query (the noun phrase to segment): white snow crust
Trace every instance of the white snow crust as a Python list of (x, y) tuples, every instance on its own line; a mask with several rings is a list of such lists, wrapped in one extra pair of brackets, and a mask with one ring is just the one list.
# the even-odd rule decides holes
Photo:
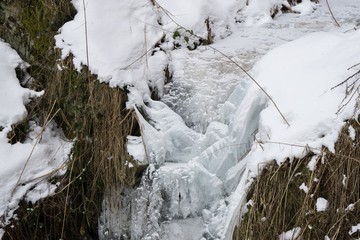
[(1, 55), (0, 62), (0, 75), (1, 79), (0, 98), (1, 107), (0, 110), (0, 127), (6, 127), (18, 122), (25, 118), (27, 115), (25, 104), (29, 103), (31, 98), (42, 96), (43, 92), (36, 92), (26, 88), (21, 87), (15, 73), (14, 69), (23, 63), (17, 53), (5, 43), (0, 40), (0, 51)]

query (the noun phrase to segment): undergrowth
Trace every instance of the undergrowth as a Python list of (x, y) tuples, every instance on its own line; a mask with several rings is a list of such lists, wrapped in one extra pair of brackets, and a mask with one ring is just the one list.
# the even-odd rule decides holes
[[(233, 239), (279, 239), (280, 234), (299, 227), (301, 230), (296, 239), (326, 239), (326, 235), (330, 239), (353, 239), (359, 237), (359, 233), (349, 234), (352, 226), (357, 225), (360, 218), (360, 126), (356, 120), (350, 120), (343, 128), (335, 145), (335, 154), (324, 148), (318, 156), (310, 152), (303, 158), (285, 162), (279, 167), (275, 162), (268, 165), (255, 180), (247, 196), (248, 203), (245, 207), (245, 213), (241, 218), (239, 224), (234, 231)], [(319, 197), (328, 200), (328, 208), (324, 211), (317, 211), (316, 202)], [(316, 169), (312, 171), (308, 169), (309, 160), (316, 160)], [(352, 139), (349, 134), (349, 128), (355, 130), (356, 138)], [(308, 189), (308, 193), (299, 188), (303, 183)]]
[[(59, 181), (60, 185), (54, 196), (45, 199), (35, 204), (27, 203), (23, 201), (16, 212), (17, 220), (7, 227), (3, 239), (98, 239), (97, 231), (98, 219), (101, 209), (101, 202), (105, 194), (115, 187), (128, 186), (133, 186), (141, 173), (143, 166), (139, 167), (128, 154), (125, 148), (126, 135), (140, 135), (140, 130), (133, 113), (125, 109), (126, 95), (121, 89), (112, 89), (96, 80), (96, 76), (90, 74), (87, 68), (83, 67), (82, 71), (78, 72), (73, 65), (71, 56), (64, 60), (60, 60), (60, 51), (55, 48), (54, 36), (62, 25), (73, 18), (76, 12), (70, 1), (62, 0), (57, 1), (47, 0), (5, 0), (0, 2), (0, 37), (10, 44), (30, 66), (19, 75), (32, 77), (27, 85), (36, 90), (45, 90), (45, 95), (41, 98), (35, 100), (27, 107), (29, 114), (25, 121), (13, 127), (13, 131), (9, 135), (12, 144), (24, 140), (28, 132), (28, 121), (32, 120), (43, 126), (47, 115), (51, 115), (64, 132), (66, 137), (75, 141), (72, 153), (72, 157), (67, 166), (68, 170), (64, 177), (51, 180), (55, 183)], [(127, 162), (131, 162), (134, 168), (125, 167)]]

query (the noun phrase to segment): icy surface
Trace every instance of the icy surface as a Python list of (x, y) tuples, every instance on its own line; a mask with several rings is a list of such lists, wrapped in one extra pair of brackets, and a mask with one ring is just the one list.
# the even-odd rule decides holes
[[(128, 141), (129, 151), (133, 156), (144, 156), (150, 165), (137, 189), (124, 191), (119, 211), (113, 211), (108, 206), (121, 191), (105, 198), (99, 233), (102, 238), (117, 237), (140, 239), (197, 239), (201, 236), (206, 239), (231, 239), (231, 235), (245, 200), (246, 192), (252, 180), (267, 162), (274, 159), (279, 163), (288, 158), (301, 157), (306, 153), (305, 146), (317, 152), (323, 145), (333, 150), (335, 140), (345, 120), (353, 116), (354, 100), (340, 113), (336, 113), (345, 93), (343, 86), (330, 89), (357, 70), (348, 68), (359, 62), (359, 35), (356, 9), (360, 7), (360, 2), (340, 0), (332, 4), (332, 9), (342, 27), (337, 28), (323, 1), (316, 5), (307, 0), (293, 9), (301, 14), (279, 14), (272, 20), (271, 11), (282, 5), (283, 1), (271, 0), (266, 1), (254, 0), (246, 7), (244, 1), (187, 1), (177, 4), (168, 0), (161, 0), (154, 5), (146, 0), (121, 2), (113, 0), (103, 2), (88, 0), (86, 6), (88, 34), (88, 44), (85, 40), (83, 7), (81, 0), (74, 0), (74, 5), (79, 11), (74, 20), (64, 25), (56, 39), (64, 57), (71, 51), (75, 57), (74, 63), (80, 68), (82, 63), (87, 64), (86, 46), (88, 46), (90, 69), (111, 86), (120, 86), (128, 91), (129, 101), (127, 107), (135, 111), (142, 130), (142, 141), (146, 147), (146, 151), (137, 145), (135, 139)], [(237, 66), (213, 48), (220, 51), (249, 71), (276, 103), (289, 124), (281, 116), (267, 96)], [(187, 47), (193, 48), (198, 36), (205, 38), (208, 32), (205, 21), (209, 17), (214, 43), (210, 46), (199, 46), (190, 52)], [(184, 34), (183, 39), (173, 39), (175, 32)], [(156, 101), (149, 98), (154, 92), (162, 101)], [(189, 31), (182, 30), (177, 24), (187, 27)], [(181, 47), (174, 49), (174, 43), (179, 43)], [(309, 168), (316, 169), (313, 161)], [(191, 29), (197, 36), (190, 34)]]
[(0, 237), (3, 232), (2, 228), (9, 224), (12, 217), (14, 217), (14, 212), (18, 207), (19, 202), (24, 199), (34, 203), (40, 199), (53, 194), (58, 185), (50, 183), (47, 180), (55, 176), (59, 176), (65, 173), (66, 169), (65, 163), (69, 157), (72, 143), (65, 140), (60, 131), (51, 121), (44, 126), (39, 126), (33, 122), (29, 122), (29, 131), (27, 139), (23, 142), (18, 142), (14, 144), (10, 144), (8, 135), (12, 129), (12, 124), (18, 123), (24, 120), (27, 114), (25, 106), (30, 100), (30, 98), (41, 96), (42, 94), (22, 87), (16, 77), (15, 68), (18, 66), (24, 66), (25, 64), (14, 50), (8, 45), (0, 40), (0, 132), (0, 178), (2, 179), (0, 183)]

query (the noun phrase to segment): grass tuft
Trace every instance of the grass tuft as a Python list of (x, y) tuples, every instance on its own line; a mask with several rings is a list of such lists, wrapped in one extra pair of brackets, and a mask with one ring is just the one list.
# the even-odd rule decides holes
[[(117, 188), (134, 186), (139, 178), (141, 169), (127, 152), (125, 147), (127, 135), (140, 135), (139, 127), (133, 113), (125, 109), (125, 104), (127, 97), (123, 90), (110, 88), (108, 85), (99, 83), (96, 76), (91, 74), (84, 65), (82, 72), (77, 71), (72, 63), (72, 56), (60, 61), (60, 50), (55, 49), (54, 36), (62, 25), (73, 18), (76, 12), (70, 1), (62, 0), (57, 1), (47, 0), (5, 0), (0, 2), (0, 36), (19, 52), (20, 56), (31, 65), (26, 71), (25, 75), (30, 74), (32, 78), (31, 88), (38, 90), (45, 90), (44, 96), (33, 101), (28, 107), (29, 115), (25, 122), (15, 127), (10, 137), (12, 142), (21, 141), (27, 136), (27, 123), (30, 119), (42, 125), (48, 115), (52, 115), (56, 112), (54, 119), (67, 138), (75, 140), (72, 157), (68, 164), (68, 171), (64, 177), (51, 180), (59, 183), (59, 187), (55, 195), (34, 204), (27, 203), (23, 201), (16, 213), (18, 217), (13, 223), (7, 227), (3, 239), (97, 239), (97, 232), (98, 220), (101, 209), (101, 203), (105, 195)], [(130, 161), (134, 167), (129, 169), (126, 165)]]
[[(247, 196), (248, 203), (248, 212), (244, 214), (234, 232), (233, 239), (278, 239), (281, 233), (300, 227), (301, 231), (297, 239), (324, 239), (326, 235), (331, 239), (353, 239), (357, 234), (349, 235), (352, 226), (357, 225), (360, 217), (360, 125), (356, 120), (350, 120), (343, 128), (335, 145), (335, 154), (324, 148), (318, 156), (310, 152), (305, 157), (284, 162), (280, 167), (274, 162), (268, 165), (255, 180)], [(326, 211), (317, 211), (316, 202), (319, 197), (327, 199), (329, 204)], [(313, 172), (308, 169), (308, 163), (312, 158), (316, 159), (316, 168)], [(349, 135), (349, 128), (353, 128), (356, 133), (356, 140), (351, 139)], [(308, 188), (308, 194), (299, 188), (304, 183)]]

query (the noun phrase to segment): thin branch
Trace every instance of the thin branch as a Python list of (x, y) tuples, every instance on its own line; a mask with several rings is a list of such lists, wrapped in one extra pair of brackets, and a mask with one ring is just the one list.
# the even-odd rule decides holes
[(88, 33), (87, 18), (85, 2), (85, 0), (83, 0), (83, 6), (84, 22), (85, 37), (86, 51), (86, 56), (87, 66), (90, 67), (89, 62), (89, 50), (88, 37)]
[(307, 145), (303, 145), (291, 143), (282, 142), (274, 141), (261, 141), (261, 143), (277, 144), (282, 145), (288, 146), (297, 147), (303, 148), (311, 150), (322, 150), (319, 148), (314, 148)]
[(278, 112), (289, 127), (291, 126), (285, 117), (282, 113), (277, 105), (273, 99), (264, 89), (254, 78), (250, 73), (233, 60), (227, 55), (221, 51), (211, 46), (207, 46), (210, 48), (224, 56), (226, 58), (239, 68), (255, 83), (260, 89), (269, 99), (274, 105)]
[[(359, 91), (360, 85), (355, 89), (357, 90), (354, 90), (351, 96), (346, 103), (342, 104), (340, 108), (339, 106), (338, 112), (337, 110), (336, 114), (340, 114), (344, 108), (348, 105), (355, 95), (356, 93), (360, 93), (357, 91)], [(346, 96), (343, 100), (342, 102), (348, 97)]]
[[(86, 10), (85, 0), (82, 0), (83, 5), (84, 23), (85, 44), (86, 54), (86, 59), (87, 69), (86, 71), (89, 89), (89, 102), (92, 107), (92, 111), (95, 111), (93, 110), (94, 104), (93, 95), (94, 87), (94, 83), (95, 82), (91, 81), (90, 63), (89, 56), (89, 47), (88, 32), (87, 15)], [(93, 114), (95, 115), (94, 112)]]
[[(359, 78), (360, 72), (360, 70), (359, 70), (352, 74), (343, 81), (332, 87), (331, 90), (332, 90), (342, 85), (346, 84), (345, 92), (345, 96), (341, 102), (338, 110), (335, 114), (339, 114), (353, 99), (356, 94), (358, 94), (357, 98), (356, 99), (356, 104), (354, 110), (354, 115), (357, 110), (358, 110), (359, 98), (359, 91), (360, 87), (359, 83), (360, 77)], [(348, 70), (350, 70), (360, 65), (360, 63), (357, 63), (347, 69)], [(352, 81), (349, 85), (348, 82), (351, 80)]]
[[(23, 184), (27, 184), (38, 181), (36, 184), (37, 184), (45, 180), (46, 177), (54, 176), (56, 173), (63, 169), (64, 169), (67, 164), (67, 161), (66, 161), (60, 165), (60, 166), (53, 170), (49, 172), (36, 177), (28, 180), (24, 182), (21, 183)], [(51, 158), (51, 159), (55, 158), (55, 156), (58, 152), (63, 146), (63, 144), (61, 144), (57, 149), (57, 150), (53, 155)]]
[[(290, 143), (281, 142), (271, 141), (261, 141), (261, 143), (277, 144), (282, 145), (289, 146), (298, 147), (310, 150), (322, 150), (319, 148), (314, 148), (307, 145), (294, 144)], [(352, 157), (341, 154), (335, 153), (330, 153), (333, 154), (335, 156), (346, 158), (350, 160), (356, 161), (356, 162), (360, 163), (360, 159), (359, 159)]]
[(121, 70), (126, 70), (132, 66), (134, 64), (140, 60), (145, 56), (146, 56), (146, 54), (150, 52), (150, 51), (154, 49), (154, 46), (151, 47), (145, 52), (140, 56), (137, 58), (132, 62), (126, 66), (121, 68), (117, 68)]
[[(239, 68), (256, 84), (261, 90), (270, 100), (274, 105), (277, 110), (287, 125), (290, 127), (290, 124), (282, 113), (279, 108), (275, 102), (271, 97), (257, 81), (252, 77), (248, 71), (247, 71), (237, 63), (233, 60), (227, 55), (221, 51), (213, 47), (208, 45), (208, 47), (219, 53), (225, 57), (235, 65)], [(169, 12), (161, 6), (158, 2), (154, 0), (155, 3), (157, 7), (159, 7), (169, 18), (169, 19), (179, 27), (185, 30), (188, 30), (176, 21), (174, 20), (172, 16), (170, 16)], [(200, 40), (203, 39), (203, 38), (195, 34), (190, 31), (187, 31), (193, 36), (194, 36)]]
[[(347, 69), (348, 70), (349, 70), (355, 67), (360, 65), (360, 63), (356, 63), (358, 64), (355, 64)], [(359, 73), (359, 72), (358, 71), (358, 73)]]
[(338, 27), (342, 27), (340, 25), (336, 19), (333, 13), (329, 4), (328, 0), (326, 0), (327, 5), (330, 13), (333, 19)]
[(69, 177), (69, 184), (67, 188), (67, 189), (64, 206), (64, 212), (62, 222), (61, 234), (61, 238), (59, 239), (65, 239), (63, 238), (64, 234), (65, 226), (65, 221), (67, 212), (68, 200), (69, 195), (70, 187), (69, 185), (70, 185), (72, 174), (73, 172), (74, 162), (73, 160), (72, 164)]
[[(342, 85), (352, 78), (359, 74), (360, 74), (360, 70), (351, 75), (343, 81), (336, 85), (331, 88), (331, 90), (332, 90), (340, 86), (341, 85)], [(352, 68), (347, 69), (349, 70)], [(356, 81), (359, 80), (358, 78)], [(355, 66), (354, 64), (353, 68)]]
[(50, 119), (50, 115), (54, 108), (56, 103), (56, 101), (54, 101), (54, 102), (47, 117), (46, 117), (44, 125), (41, 130), (39, 134), (37, 135), (35, 143), (24, 165), (16, 183), (11, 193), (11, 197), (13, 197), (15, 191), (20, 182), (21, 179), (30, 160), (34, 152), (36, 147), (39, 143), (42, 135), (49, 123), (55, 116), (59, 111), (61, 109), (59, 109), (55, 112), (51, 118)]

